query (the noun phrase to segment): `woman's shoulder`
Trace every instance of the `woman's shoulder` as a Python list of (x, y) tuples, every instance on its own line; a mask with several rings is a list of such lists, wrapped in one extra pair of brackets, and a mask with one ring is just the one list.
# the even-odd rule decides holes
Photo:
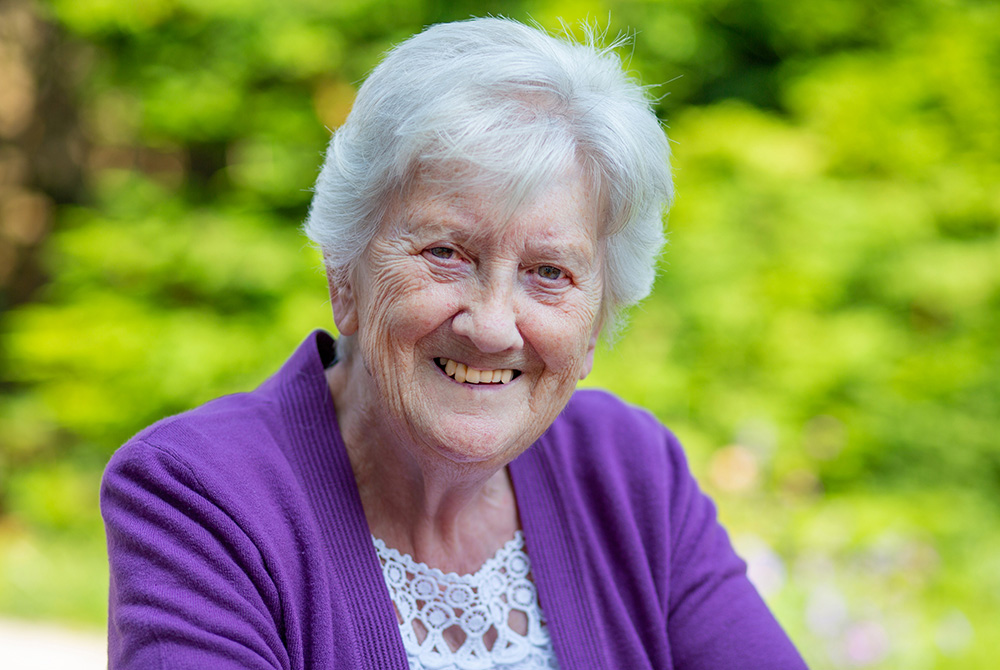
[(142, 449), (144, 445), (170, 453), (183, 460), (200, 461), (228, 461), (237, 451), (245, 457), (257, 447), (264, 447), (280, 426), (275, 408), (268, 398), (255, 391), (223, 396), (181, 413), (162, 419), (140, 431), (123, 445), (122, 450)]
[(588, 417), (595, 419), (607, 418), (611, 420), (618, 419), (628, 419), (641, 421), (650, 420), (655, 423), (659, 423), (649, 410), (629, 403), (616, 395), (606, 390), (596, 388), (576, 389), (562, 415)]
[(625, 489), (643, 488), (641, 482), (664, 493), (674, 478), (686, 476), (687, 466), (683, 450), (675, 435), (648, 410), (632, 405), (606, 391), (588, 389), (577, 391), (561, 414), (540, 441), (539, 445), (544, 455), (560, 472), (573, 473), (575, 480), (585, 481), (587, 486), (603, 487), (618, 482)]
[(299, 346), (288, 360), (270, 377), (254, 390), (222, 396), (189, 410), (163, 419), (140, 431), (119, 449), (114, 458), (121, 458), (132, 452), (153, 449), (172, 454), (181, 460), (208, 465), (223, 464), (230, 470), (245, 464), (249, 466), (259, 465), (261, 459), (278, 455), (289, 445), (288, 433), (311, 421), (310, 416), (328, 409), (329, 400), (323, 370), (323, 356), (332, 354), (333, 338), (323, 331), (313, 331)]
[(213, 497), (225, 497), (228, 490), (235, 498), (250, 488), (260, 485), (262, 477), (272, 478), (280, 471), (288, 471), (287, 459), (280, 448), (283, 428), (277, 411), (272, 402), (258, 391), (224, 396), (182, 413), (165, 418), (140, 431), (114, 453), (105, 471), (104, 488), (137, 478), (150, 488), (183, 486), (211, 493)]
[(569, 438), (578, 445), (582, 443), (595, 449), (600, 453), (608, 452), (619, 453), (627, 447), (624, 453), (649, 450), (660, 452), (679, 447), (676, 436), (656, 417), (647, 409), (630, 404), (608, 391), (597, 389), (583, 389), (575, 392), (571, 399), (552, 427), (563, 439)]

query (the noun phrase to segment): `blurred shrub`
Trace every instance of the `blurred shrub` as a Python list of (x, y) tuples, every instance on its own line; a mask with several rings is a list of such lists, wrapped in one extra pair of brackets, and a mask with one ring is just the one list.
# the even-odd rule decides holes
[[(610, 17), (609, 34), (635, 28), (634, 47), (621, 55), (651, 89), (674, 142), (678, 199), (670, 220), (671, 242), (656, 293), (634, 313), (632, 329), (616, 348), (602, 351), (591, 380), (655, 411), (680, 434), (763, 591), (815, 667), (988, 668), (993, 662), (983, 642), (997, 635), (1000, 465), (1000, 234), (1000, 6), (968, 0), (823, 1), (794, 4), (772, 0), (682, 0), (670, 3), (630, 2), (439, 3), (416, 0), (317, 2), (53, 0), (16, 6), (58, 50), (18, 47), (18, 75), (37, 91), (58, 80), (68, 94), (30, 97), (35, 117), (64, 130), (67, 158), (32, 150), (30, 122), (4, 132), (0, 158), (0, 202), (16, 186), (50, 202), (35, 226), (6, 214), (1, 241), (43, 270), (17, 294), (2, 282), (10, 306), (0, 317), (0, 609), (29, 616), (100, 619), (105, 586), (96, 512), (96, 479), (110, 452), (140, 427), (221, 394), (250, 388), (270, 374), (311, 327), (332, 327), (318, 258), (298, 232), (328, 130), (346, 118), (357, 84), (389, 45), (431, 23), (494, 12), (558, 27), (557, 18)], [(32, 244), (12, 242), (23, 229), (39, 232)], [(50, 53), (68, 54), (53, 75)], [(63, 181), (43, 178), (70, 164)]]

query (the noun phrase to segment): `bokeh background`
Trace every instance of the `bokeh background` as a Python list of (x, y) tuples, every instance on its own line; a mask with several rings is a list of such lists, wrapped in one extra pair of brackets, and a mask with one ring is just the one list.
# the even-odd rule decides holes
[(588, 18), (635, 37), (620, 56), (651, 89), (674, 144), (678, 199), (669, 220), (671, 242), (655, 294), (634, 313), (631, 327), (615, 347), (602, 350), (590, 385), (604, 386), (652, 410), (679, 434), (764, 595), (814, 668), (995, 668), (1000, 624), (1000, 3), (975, 0), (543, 0), (504, 3), (424, 0), (0, 0), (0, 616), (102, 629), (106, 615), (107, 574), (97, 493), (102, 467), (114, 449), (142, 426), (218, 395), (254, 387), (315, 327), (333, 328), (317, 255), (298, 232), (329, 131), (344, 120), (359, 82), (389, 46), (428, 24), (490, 13), (535, 20), (550, 30)]

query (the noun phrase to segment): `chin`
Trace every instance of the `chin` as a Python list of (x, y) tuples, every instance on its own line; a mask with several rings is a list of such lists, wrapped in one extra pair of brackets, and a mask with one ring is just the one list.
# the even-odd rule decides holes
[(491, 421), (484, 426), (474, 427), (463, 421), (460, 431), (451, 431), (439, 432), (429, 439), (431, 449), (440, 456), (454, 463), (467, 464), (488, 464), (495, 467), (506, 465), (530, 445), (533, 441), (521, 436), (504, 435), (501, 428)]

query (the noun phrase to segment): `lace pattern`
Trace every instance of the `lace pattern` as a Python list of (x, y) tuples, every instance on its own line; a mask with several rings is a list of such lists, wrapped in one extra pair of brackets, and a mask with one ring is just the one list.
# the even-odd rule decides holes
[[(464, 575), (444, 572), (415, 561), (408, 555), (387, 547), (381, 540), (372, 537), (383, 568), (383, 574), (400, 619), (400, 628), (411, 670), (484, 670), (496, 668), (506, 670), (549, 670), (558, 668), (535, 586), (530, 579), (530, 562), (524, 548), (523, 534), (518, 530), (514, 538), (507, 543), (474, 574)], [(449, 646), (448, 639), (459, 642), (456, 650)], [(512, 627), (512, 622), (520, 622), (516, 626), (522, 633)]]

